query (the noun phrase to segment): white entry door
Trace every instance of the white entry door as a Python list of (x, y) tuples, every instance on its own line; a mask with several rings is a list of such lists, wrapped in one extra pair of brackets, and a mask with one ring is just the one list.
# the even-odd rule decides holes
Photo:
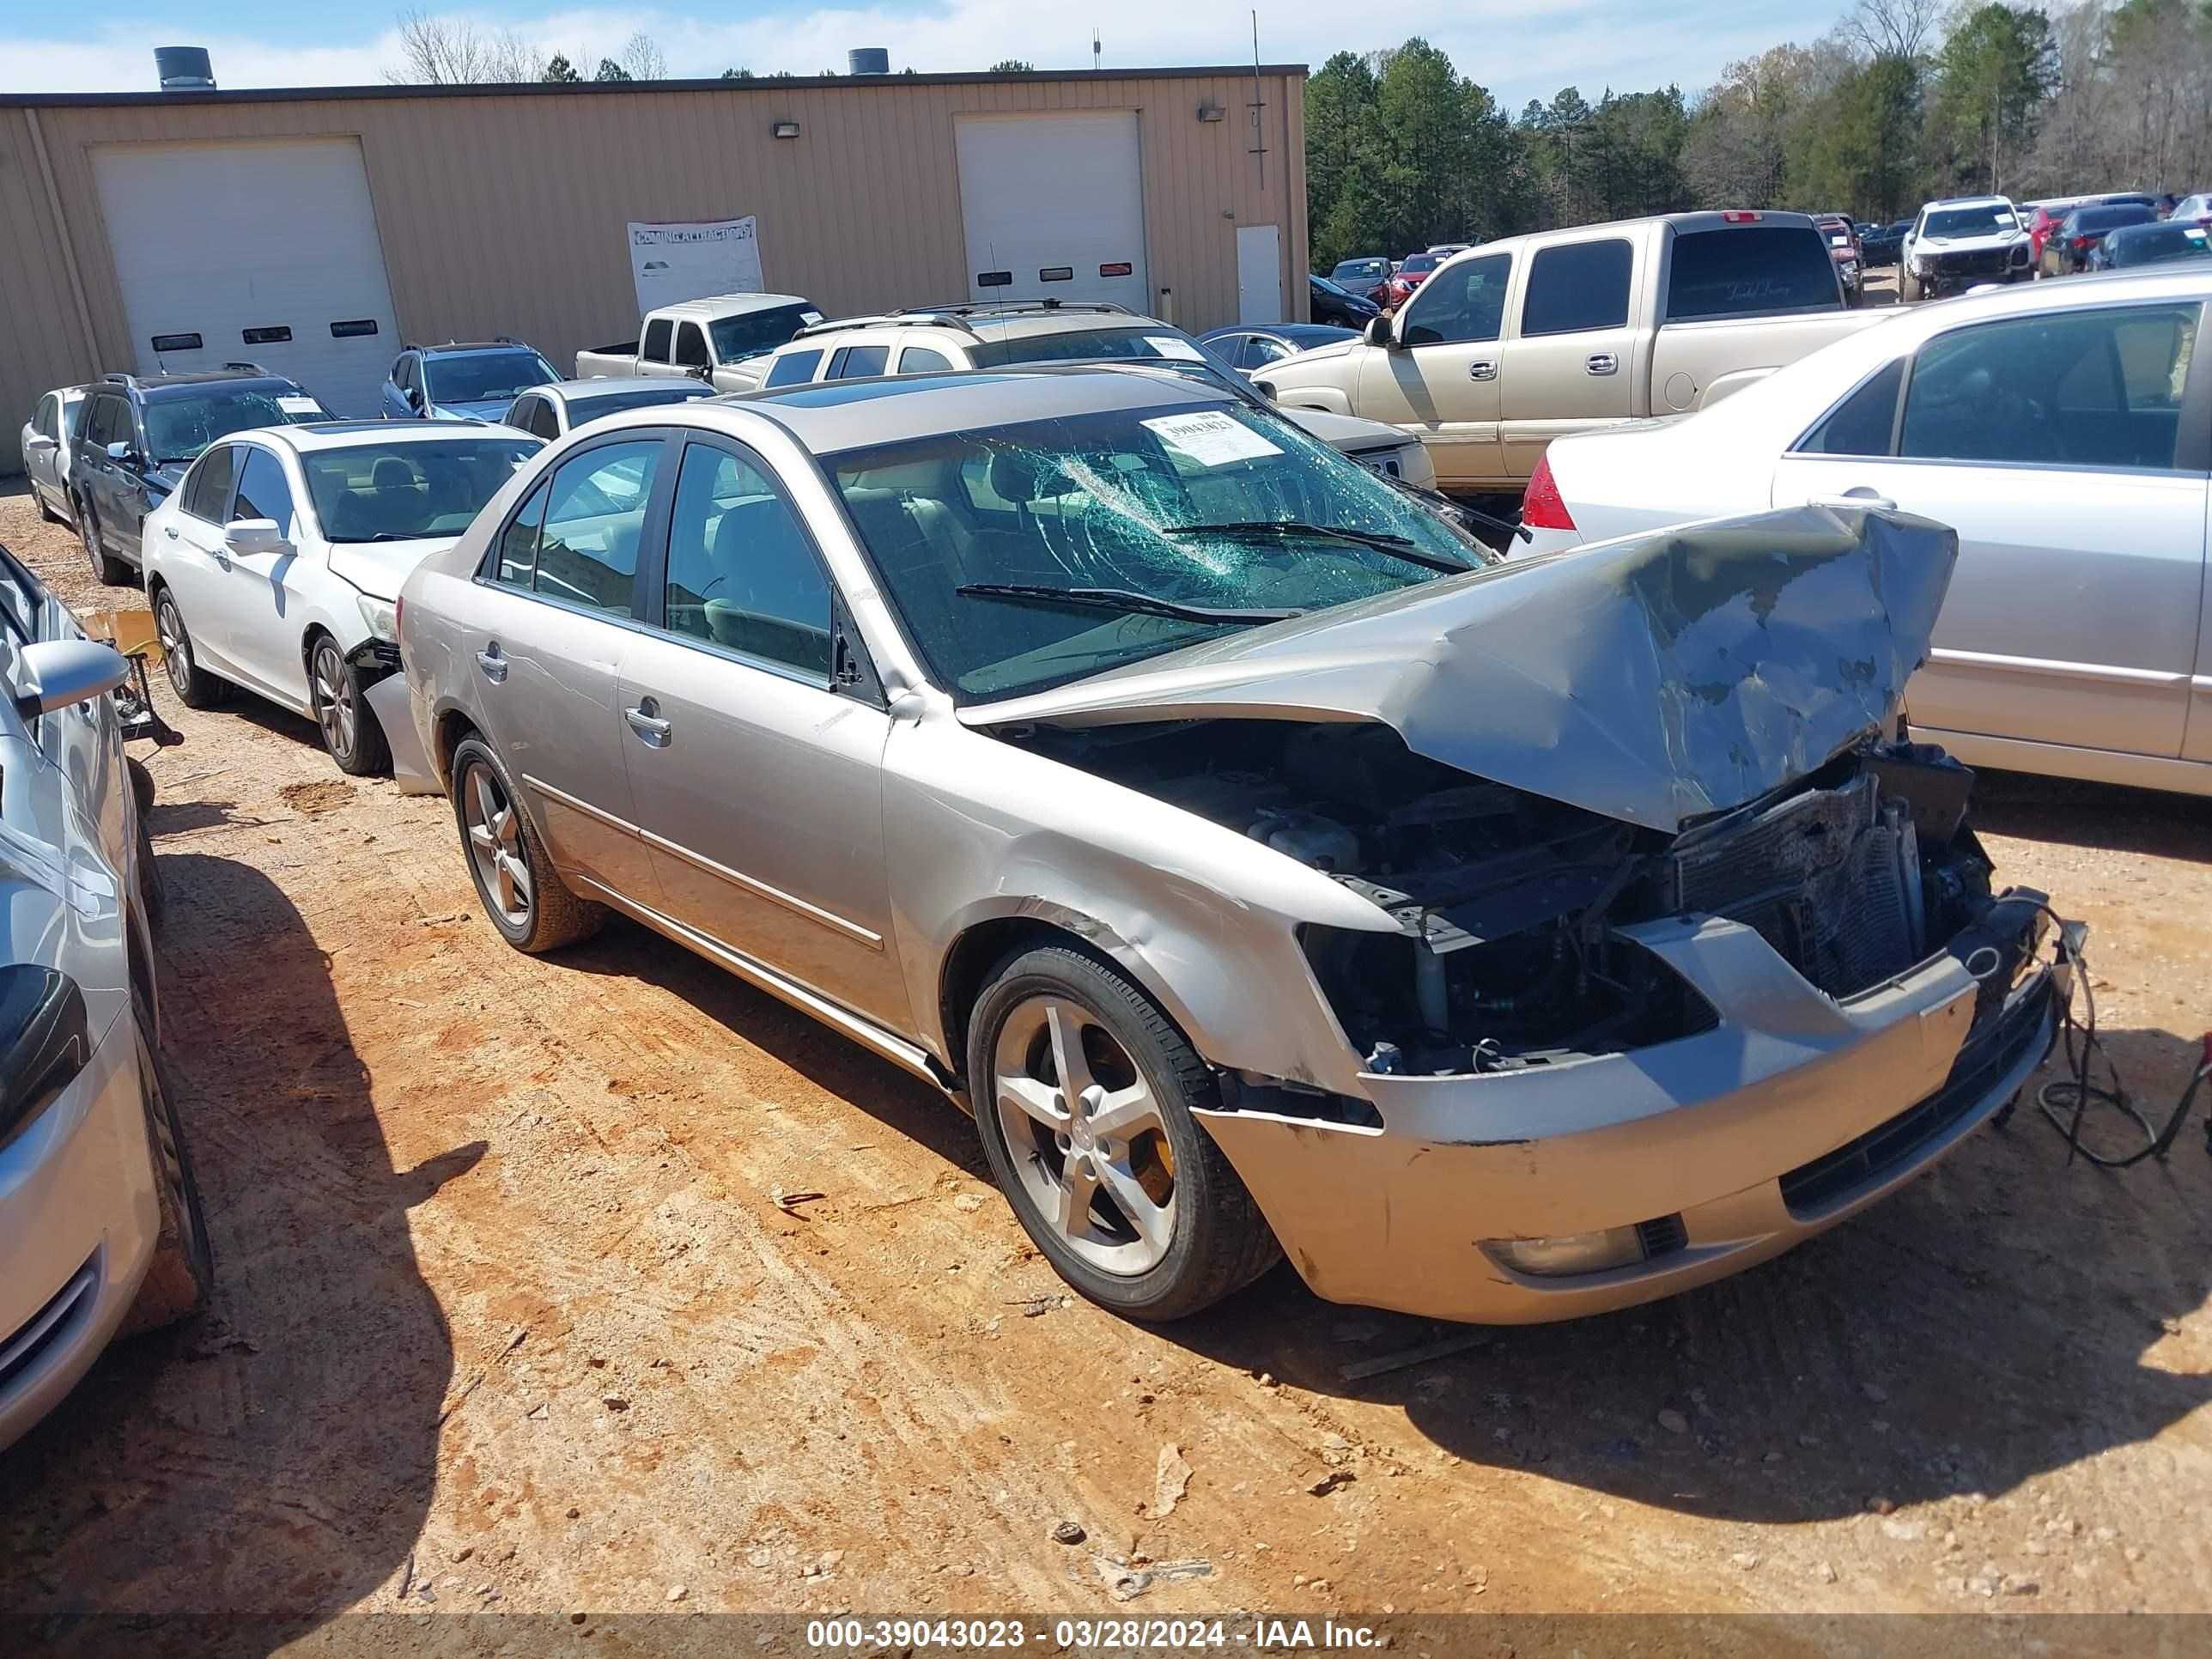
[(93, 156), (100, 196), (132, 338), (134, 368), (144, 373), (220, 368), (228, 362), (251, 362), (293, 378), (337, 414), (368, 416), (378, 413), (378, 390), (400, 345), (360, 145), (351, 138), (100, 147)]
[(1238, 227), (1237, 233), (1238, 322), (1247, 324), (1274, 324), (1292, 320), (1285, 306), (1282, 285), (1279, 229), (1275, 224)]
[(963, 114), (956, 118), (956, 143), (970, 298), (979, 301), (1049, 298), (1114, 301), (1141, 315), (1152, 312), (1146, 276), (1144, 210), (1137, 117), (1134, 111), (1087, 111), (1013, 114)]

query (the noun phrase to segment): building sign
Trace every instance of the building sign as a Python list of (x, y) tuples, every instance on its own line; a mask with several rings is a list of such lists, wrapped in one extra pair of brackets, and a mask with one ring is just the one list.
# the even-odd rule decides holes
[(637, 300), (641, 315), (660, 306), (714, 295), (765, 291), (755, 216), (748, 216), (732, 221), (683, 223), (628, 223), (627, 231)]

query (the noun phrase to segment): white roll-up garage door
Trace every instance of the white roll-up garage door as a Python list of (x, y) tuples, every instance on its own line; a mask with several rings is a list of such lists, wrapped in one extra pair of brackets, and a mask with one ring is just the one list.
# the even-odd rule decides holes
[(1146, 260), (1141, 169), (1136, 113), (1127, 110), (957, 117), (956, 136), (970, 297), (981, 301), (1045, 297), (1115, 301), (1139, 313), (1151, 313)]
[(347, 138), (104, 147), (94, 151), (95, 173), (139, 373), (185, 372), (248, 361), (293, 377), (338, 414), (368, 416), (378, 411), (378, 390), (400, 346), (359, 142)]

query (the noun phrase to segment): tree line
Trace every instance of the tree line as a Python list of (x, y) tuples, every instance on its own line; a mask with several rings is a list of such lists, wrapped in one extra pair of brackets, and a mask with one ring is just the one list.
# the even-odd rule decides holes
[(1418, 37), (1384, 52), (1336, 53), (1307, 82), (1306, 112), (1310, 245), (1316, 270), (1358, 255), (1401, 254), (1433, 244), (1692, 208), (1790, 208), (1892, 222), (1936, 197), (1996, 191), (2021, 199), (2105, 191), (2212, 189), (2212, 0), (2084, 0), (2067, 9), (1970, 0), (1862, 0), (1839, 25), (1810, 44), (1784, 43), (1728, 68), (1711, 88), (1603, 93), (1595, 103), (1573, 87), (1510, 115), (1441, 51)]

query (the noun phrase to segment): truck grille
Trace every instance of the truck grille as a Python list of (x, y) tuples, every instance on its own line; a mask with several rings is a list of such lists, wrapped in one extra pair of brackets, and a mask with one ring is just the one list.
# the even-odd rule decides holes
[(1917, 956), (1900, 856), (1900, 830), (1881, 821), (1877, 780), (1864, 775), (1835, 789), (1807, 791), (1737, 827), (1692, 842), (1672, 855), (1676, 911), (1718, 915), (1753, 927), (1809, 982), (1834, 997), (1851, 995), (1910, 966)]
[(2011, 248), (2000, 248), (1932, 255), (1933, 266), (1938, 275), (1945, 276), (1994, 276), (2005, 273), (2011, 257)]

